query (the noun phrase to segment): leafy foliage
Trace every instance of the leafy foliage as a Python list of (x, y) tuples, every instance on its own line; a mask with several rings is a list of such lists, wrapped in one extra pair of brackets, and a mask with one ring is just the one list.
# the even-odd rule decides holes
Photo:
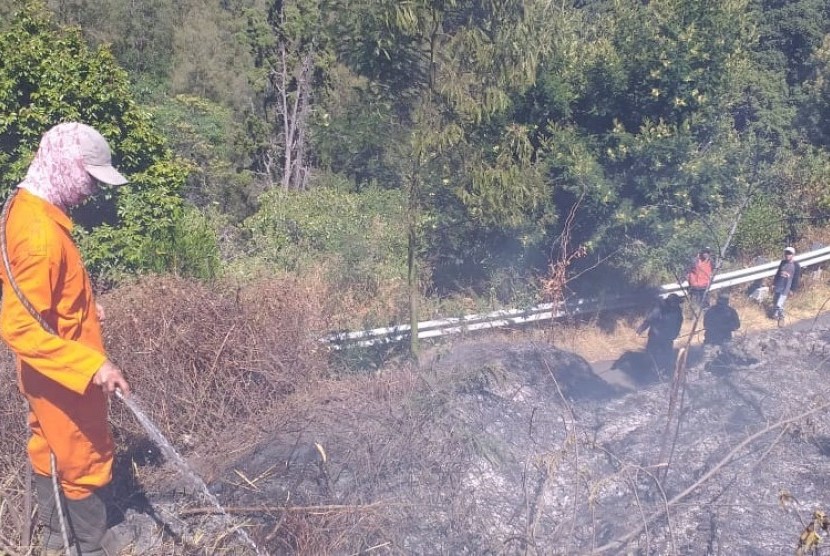
[(189, 163), (193, 171), (188, 175), (184, 190), (185, 197), (197, 206), (209, 209), (217, 209), (238, 221), (249, 214), (259, 192), (254, 181), (252, 171), (245, 168), (246, 159), (242, 126), (234, 120), (233, 112), (222, 105), (203, 98), (186, 95), (177, 95), (153, 106), (154, 115), (160, 129), (168, 137), (175, 152)]
[[(334, 188), (333, 196), (388, 188), (404, 199), (412, 260), (422, 267), (411, 277), (431, 292), (473, 285), (483, 292), (504, 276), (524, 276), (547, 267), (571, 211), (576, 211), (569, 237), (589, 254), (574, 263), (584, 269), (598, 263), (633, 282), (663, 280), (702, 243), (721, 244), (744, 200), (751, 198), (731, 256), (751, 256), (782, 241), (797, 242), (808, 226), (823, 223), (828, 213), (826, 153), (829, 142), (827, 70), (830, 5), (827, 0), (726, 0), (719, 2), (596, 0), (562, 4), (538, 0), (294, 0), (282, 2), (259, 0), (157, 0), (138, 4), (124, 0), (104, 0), (96, 6), (79, 0), (49, 0), (60, 22), (80, 24), (90, 42), (108, 41), (142, 93), (153, 90), (152, 108), (174, 151), (193, 165), (184, 193), (201, 207), (221, 210), (239, 221), (256, 209), (255, 195), (286, 178), (286, 166), (294, 164), (319, 187)], [(0, 168), (20, 175), (37, 134), (57, 113), (51, 109), (21, 114), (32, 130), (2, 146)], [(286, 268), (296, 267), (309, 240), (278, 226), (266, 233), (287, 233), (273, 259)], [(0, 84), (3, 100), (28, 89), (22, 79)], [(31, 74), (51, 77), (61, 70), (38, 65), (32, 55)], [(297, 100), (307, 103), (287, 120), (284, 113)], [(263, 199), (263, 212), (281, 194), (269, 192)], [(304, 137), (287, 146), (290, 126)], [(255, 234), (254, 246), (261, 246), (267, 226)], [(0, 13), (9, 13), (9, 0), (0, 0)], [(365, 210), (377, 210), (383, 203), (366, 202)], [(117, 107), (104, 104), (103, 112), (118, 112)], [(168, 247), (144, 252), (167, 254)], [(390, 239), (390, 253), (401, 247)], [(99, 123), (97, 114), (81, 115)]]
[(399, 191), (368, 188), (358, 193), (347, 192), (344, 188), (319, 186), (306, 193), (280, 189), (271, 190), (262, 196), (260, 210), (246, 222), (252, 238), (252, 244), (258, 256), (271, 261), (284, 270), (301, 271), (317, 261), (333, 261), (339, 275), (334, 277), (350, 284), (367, 285), (371, 290), (384, 280), (398, 280), (404, 277), (405, 261), (404, 200)]
[(244, 110), (252, 98), (248, 73), (238, 69), (251, 67), (253, 61), (245, 43), (242, 22), (215, 3), (198, 2), (188, 8), (186, 3), (182, 7), (181, 25), (173, 37), (170, 83), (174, 94), (198, 91), (200, 97)]
[(84, 228), (80, 231), (82, 246), (94, 272), (111, 274), (115, 271), (166, 268), (175, 256), (168, 246), (182, 211), (181, 187), (189, 169), (171, 155), (147, 114), (132, 100), (127, 76), (105, 48), (90, 49), (78, 30), (62, 30), (54, 27), (49, 16), (38, 3), (32, 2), (20, 11), (8, 29), (0, 35), (0, 186), (7, 191), (22, 179), (43, 132), (58, 122), (76, 120), (93, 124), (110, 141), (114, 151), (114, 162), (132, 179), (129, 185), (107, 191), (101, 198), (76, 212), (75, 217)]
[(740, 223), (734, 241), (734, 246), (745, 256), (757, 257), (772, 252), (774, 246), (778, 248), (785, 242), (786, 238), (780, 208), (770, 199), (757, 199), (749, 206)]

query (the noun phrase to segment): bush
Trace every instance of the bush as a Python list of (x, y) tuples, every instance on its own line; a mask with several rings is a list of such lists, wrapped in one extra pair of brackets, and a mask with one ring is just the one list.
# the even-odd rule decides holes
[(194, 207), (186, 207), (181, 216), (176, 220), (172, 238), (169, 248), (169, 261), (160, 270), (169, 269), (180, 275), (206, 280), (214, 279), (219, 276), (221, 268), (220, 256), (215, 229), (210, 219), (202, 212)]
[(260, 197), (260, 210), (246, 221), (253, 247), (258, 256), (274, 264), (279, 270), (298, 271), (323, 263), (334, 269), (333, 282), (349, 286), (361, 285), (373, 292), (382, 282), (392, 279), (404, 279), (406, 270), (405, 203), (402, 192), (372, 188), (356, 193), (333, 187), (318, 187), (309, 191), (271, 190)]
[[(184, 440), (201, 443), (214, 439), (219, 431), (228, 430), (242, 422), (254, 422), (271, 407), (300, 386), (322, 374), (323, 362), (317, 339), (325, 329), (321, 301), (326, 298), (323, 286), (307, 279), (260, 282), (241, 289), (219, 284), (211, 288), (197, 282), (169, 276), (147, 277), (132, 285), (118, 288), (103, 299), (107, 311), (106, 342), (109, 353), (124, 369), (128, 379), (153, 420), (175, 445)], [(124, 430), (141, 436), (143, 431), (122, 413), (114, 422)]]
[(173, 157), (153, 124), (150, 114), (140, 108), (132, 96), (129, 79), (106, 48), (91, 49), (78, 29), (60, 29), (41, 2), (27, 2), (0, 35), (0, 156), (0, 193), (12, 189), (25, 175), (32, 156), (44, 132), (57, 123), (68, 121), (81, 121), (91, 124), (110, 140), (116, 165), (130, 178), (130, 185), (111, 189), (72, 213), (84, 242), (82, 247), (93, 274), (109, 274), (157, 267), (167, 259), (156, 257), (157, 245), (170, 239), (182, 210), (181, 189), (190, 170), (187, 164)]
[(752, 202), (744, 213), (738, 225), (733, 242), (734, 249), (739, 257), (749, 259), (769, 253), (779, 251), (786, 241), (786, 237), (781, 210), (776, 204), (765, 198), (760, 198)]
[[(109, 355), (122, 367), (143, 409), (178, 450), (212, 447), (232, 433), (241, 444), (243, 433), (273, 420), (273, 408), (282, 404), (293, 391), (303, 391), (324, 373), (324, 352), (317, 341), (326, 325), (321, 301), (327, 298), (324, 287), (310, 279), (260, 282), (244, 288), (220, 287), (209, 288), (200, 283), (170, 276), (155, 276), (115, 288), (100, 299), (107, 312), (104, 333)], [(24, 549), (18, 550), (23, 522), (23, 491), (26, 463), (25, 405), (15, 383), (13, 357), (4, 344), (0, 349), (0, 364), (5, 370), (0, 385), (0, 537), (0, 554), (24, 554)], [(122, 403), (113, 400), (111, 414), (120, 459), (132, 464), (127, 454), (134, 454), (147, 445), (145, 432)], [(134, 471), (130, 465), (116, 469), (116, 477)], [(133, 489), (124, 496), (137, 496)]]

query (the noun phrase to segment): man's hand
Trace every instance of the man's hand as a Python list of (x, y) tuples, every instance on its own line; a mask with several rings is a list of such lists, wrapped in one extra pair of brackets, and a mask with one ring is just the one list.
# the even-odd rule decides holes
[(128, 397), (130, 393), (130, 388), (120, 369), (108, 359), (107, 359), (101, 367), (92, 378), (92, 382), (97, 385), (102, 387), (105, 392), (112, 395), (116, 390), (120, 390), (124, 397)]
[(96, 302), (95, 304), (96, 314), (99, 321), (99, 322), (103, 323), (106, 319), (106, 313), (103, 307), (103, 306)]

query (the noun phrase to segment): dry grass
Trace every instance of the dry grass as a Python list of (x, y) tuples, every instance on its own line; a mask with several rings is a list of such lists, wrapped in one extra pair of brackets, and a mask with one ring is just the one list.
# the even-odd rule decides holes
[[(461, 472), (458, 439), (422, 437), (417, 425), (452, 403), (453, 391), (410, 369), (341, 381), (326, 379), (327, 352), (316, 340), (332, 327), (332, 314), (349, 309), (356, 302), (329, 288), (322, 274), (296, 279), (263, 280), (246, 287), (208, 286), (171, 277), (148, 277), (113, 291), (101, 300), (107, 310), (106, 343), (114, 359), (122, 366), (152, 420), (210, 483), (258, 442), (264, 432), (302, 429), (315, 421), (359, 423), (359, 428), (338, 438), (361, 473), (354, 477), (355, 487), (393, 476), (401, 462), (392, 455), (400, 453), (428, 454), (447, 449), (449, 477)], [(399, 509), (391, 501), (389, 507), (362, 506), (357, 498), (351, 504), (325, 514), (288, 513), (261, 537), (287, 552), (310, 554), (339, 552), (357, 544), (368, 550), (388, 535), (382, 531), (396, 521)], [(0, 381), (0, 553), (24, 554), (21, 539), (26, 430), (23, 421), (23, 405), (12, 378), (13, 362), (7, 350), (1, 349), (0, 358), (8, 370), (8, 380)], [(625, 351), (642, 349), (646, 340), (633, 333), (643, 314), (601, 317), (586, 322), (558, 323), (544, 330), (501, 331), (498, 336), (544, 336), (557, 347), (577, 353), (590, 361), (617, 359)], [(151, 489), (167, 480), (154, 466), (141, 466), (141, 453), (146, 445), (144, 431), (120, 403), (113, 403), (113, 423), (119, 442), (120, 460), (131, 474), (122, 493), (129, 498), (131, 488)], [(787, 303), (788, 320), (813, 318), (830, 296), (830, 287), (822, 280), (806, 282), (803, 289)], [(741, 333), (775, 327), (762, 308), (734, 292), (732, 300), (742, 319)], [(363, 418), (381, 411), (391, 419), (389, 423)], [(424, 498), (438, 485), (424, 484)], [(317, 408), (326, 415), (314, 415), (309, 408)], [(357, 456), (370, 447), (370, 457)]]
[[(312, 277), (257, 282), (245, 288), (212, 287), (172, 277), (148, 277), (114, 291), (100, 299), (106, 310), (105, 339), (110, 355), (124, 370), (145, 411), (178, 450), (186, 453), (197, 448), (232, 457), (232, 450), (216, 445), (233, 430), (234, 448), (240, 450), (253, 443), (252, 432), (265, 425), (272, 426), (271, 410), (293, 394), (320, 379), (325, 369), (325, 353), (317, 340), (327, 326), (323, 310), (327, 287)], [(9, 370), (7, 379), (0, 382), (0, 478), (0, 553), (26, 553), (22, 546), (23, 471), (25, 467), (25, 431), (23, 403), (14, 385), (11, 356), (5, 348), (0, 353)], [(120, 467), (117, 478), (128, 491), (153, 485), (154, 471), (142, 469), (148, 445), (144, 431), (123, 404), (113, 402), (111, 416), (118, 443)]]
[[(24, 480), (27, 461), (25, 457), (25, 449), (27, 433), (25, 423), (25, 405), (17, 389), (14, 363), (10, 353), (4, 348), (0, 348), (0, 368), (4, 369), (3, 378), (0, 382), (0, 554), (8, 553), (13, 556), (15, 550), (21, 545), (26, 521), (24, 510)], [(28, 547), (22, 547), (19, 552), (23, 554)]]
[[(234, 422), (250, 422), (291, 393), (297, 386), (315, 379), (324, 370), (323, 357), (316, 339), (324, 328), (319, 294), (320, 284), (288, 280), (259, 283), (248, 288), (231, 291), (219, 286), (213, 288), (171, 277), (154, 277), (115, 291), (103, 300), (107, 310), (106, 344), (111, 355), (123, 368), (154, 422), (177, 446), (200, 444)], [(116, 404), (113, 421), (119, 429), (140, 436), (142, 431), (123, 410), (122, 406)]]

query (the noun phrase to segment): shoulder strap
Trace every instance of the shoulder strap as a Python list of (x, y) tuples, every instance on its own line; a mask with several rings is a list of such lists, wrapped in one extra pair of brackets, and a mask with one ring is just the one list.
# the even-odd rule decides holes
[(9, 257), (6, 231), (7, 225), (8, 215), (11, 205), (19, 190), (15, 189), (9, 196), (6, 201), (0, 214), (0, 253), (8, 281), (9, 285), (24, 307), (37, 322), (48, 332), (54, 335), (57, 335), (56, 331), (44, 320), (42, 316), (31, 304), (20, 289), (13, 275)]

